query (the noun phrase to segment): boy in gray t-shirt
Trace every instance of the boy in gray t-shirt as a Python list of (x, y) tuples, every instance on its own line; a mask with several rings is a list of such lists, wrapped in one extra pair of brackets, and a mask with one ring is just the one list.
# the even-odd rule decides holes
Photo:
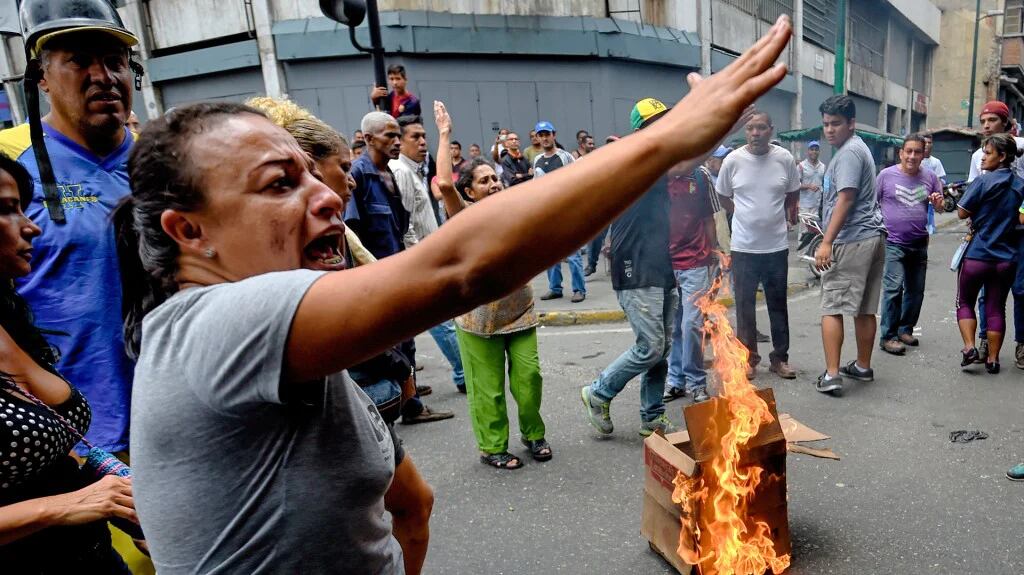
[[(816, 388), (820, 393), (841, 394), (843, 376), (860, 381), (874, 381), (870, 363), (877, 327), (875, 314), (878, 308), (885, 257), (884, 232), (876, 195), (874, 162), (869, 149), (855, 132), (855, 104), (846, 95), (835, 95), (821, 104), (825, 139), (836, 149), (825, 173), (823, 196), (823, 211), (824, 237), (815, 255), (816, 265), (822, 272), (822, 336), (827, 370), (819, 377)], [(856, 359), (840, 367), (844, 331), (843, 315), (854, 316), (858, 347)]]

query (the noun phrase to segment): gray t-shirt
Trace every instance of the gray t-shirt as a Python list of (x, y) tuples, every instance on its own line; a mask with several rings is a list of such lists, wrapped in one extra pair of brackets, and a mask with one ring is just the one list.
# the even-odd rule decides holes
[(371, 401), (343, 371), (308, 385), (282, 381), (284, 353), (292, 319), (307, 290), (323, 273), (298, 270), (261, 275), (237, 282), (187, 290), (176, 294), (148, 315), (143, 324), (143, 348), (136, 368), (133, 394), (131, 447), (135, 504), (159, 574), (195, 573), (346, 573), (403, 574), (402, 553), (382, 501), (394, 474), (395, 450), (391, 435)]
[(853, 206), (849, 210), (846, 221), (833, 243), (840, 244), (860, 241), (885, 233), (875, 191), (875, 175), (874, 162), (869, 149), (859, 136), (853, 135), (843, 146), (836, 150), (825, 172), (823, 198), (823, 230), (828, 228), (841, 190), (852, 188), (857, 190)]

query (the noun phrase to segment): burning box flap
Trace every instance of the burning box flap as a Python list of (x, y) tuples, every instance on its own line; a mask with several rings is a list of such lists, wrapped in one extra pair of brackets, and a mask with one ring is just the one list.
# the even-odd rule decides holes
[(695, 473), (696, 462), (677, 447), (686, 442), (690, 439), (685, 431), (664, 436), (657, 433), (652, 435), (645, 440), (644, 461), (649, 473), (653, 477), (667, 489), (671, 490), (673, 487), (672, 482), (680, 470), (689, 477)]
[[(711, 400), (690, 405), (683, 410), (687, 429), (690, 434), (696, 461), (704, 463), (712, 459), (720, 450), (719, 442), (730, 426), (729, 403), (725, 399), (716, 398)], [(763, 451), (785, 453), (785, 437), (777, 419), (761, 425), (755, 436), (747, 440), (745, 454)], [(768, 404), (771, 413), (776, 413), (774, 393), (769, 388), (756, 391), (757, 395)]]

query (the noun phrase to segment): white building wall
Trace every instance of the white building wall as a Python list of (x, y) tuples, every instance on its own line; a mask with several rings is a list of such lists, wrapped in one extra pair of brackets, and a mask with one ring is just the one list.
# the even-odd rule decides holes
[[(726, 4), (718, 0), (712, 0), (712, 41), (714, 45), (736, 53), (742, 53), (755, 43), (763, 34), (767, 33), (774, 23), (766, 22), (731, 5)], [(792, 64), (793, 50), (791, 45), (785, 49), (779, 61)]]
[(902, 15), (934, 44), (939, 44), (942, 12), (933, 2), (926, 0), (888, 0), (889, 4)]
[(160, 0), (148, 3), (150, 20), (153, 24), (152, 38), (155, 49), (171, 47), (250, 31), (251, 16), (247, 16), (246, 4), (241, 0)]
[(804, 42), (799, 65), (801, 73), (806, 77), (813, 79), (826, 84), (833, 85), (835, 76), (835, 54), (809, 42)]

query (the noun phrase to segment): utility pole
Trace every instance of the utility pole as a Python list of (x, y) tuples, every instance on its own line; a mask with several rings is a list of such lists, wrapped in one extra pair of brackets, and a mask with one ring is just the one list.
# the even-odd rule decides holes
[(980, 12), (981, 0), (976, 0), (976, 8), (974, 34), (970, 81), (968, 95), (968, 109), (967, 128), (973, 127), (974, 113), (974, 103), (976, 76), (976, 64), (979, 38)]
[(847, 0), (837, 0), (836, 19), (836, 42), (835, 46), (834, 85), (834, 94), (845, 94), (845, 83), (846, 37), (847, 15)]

